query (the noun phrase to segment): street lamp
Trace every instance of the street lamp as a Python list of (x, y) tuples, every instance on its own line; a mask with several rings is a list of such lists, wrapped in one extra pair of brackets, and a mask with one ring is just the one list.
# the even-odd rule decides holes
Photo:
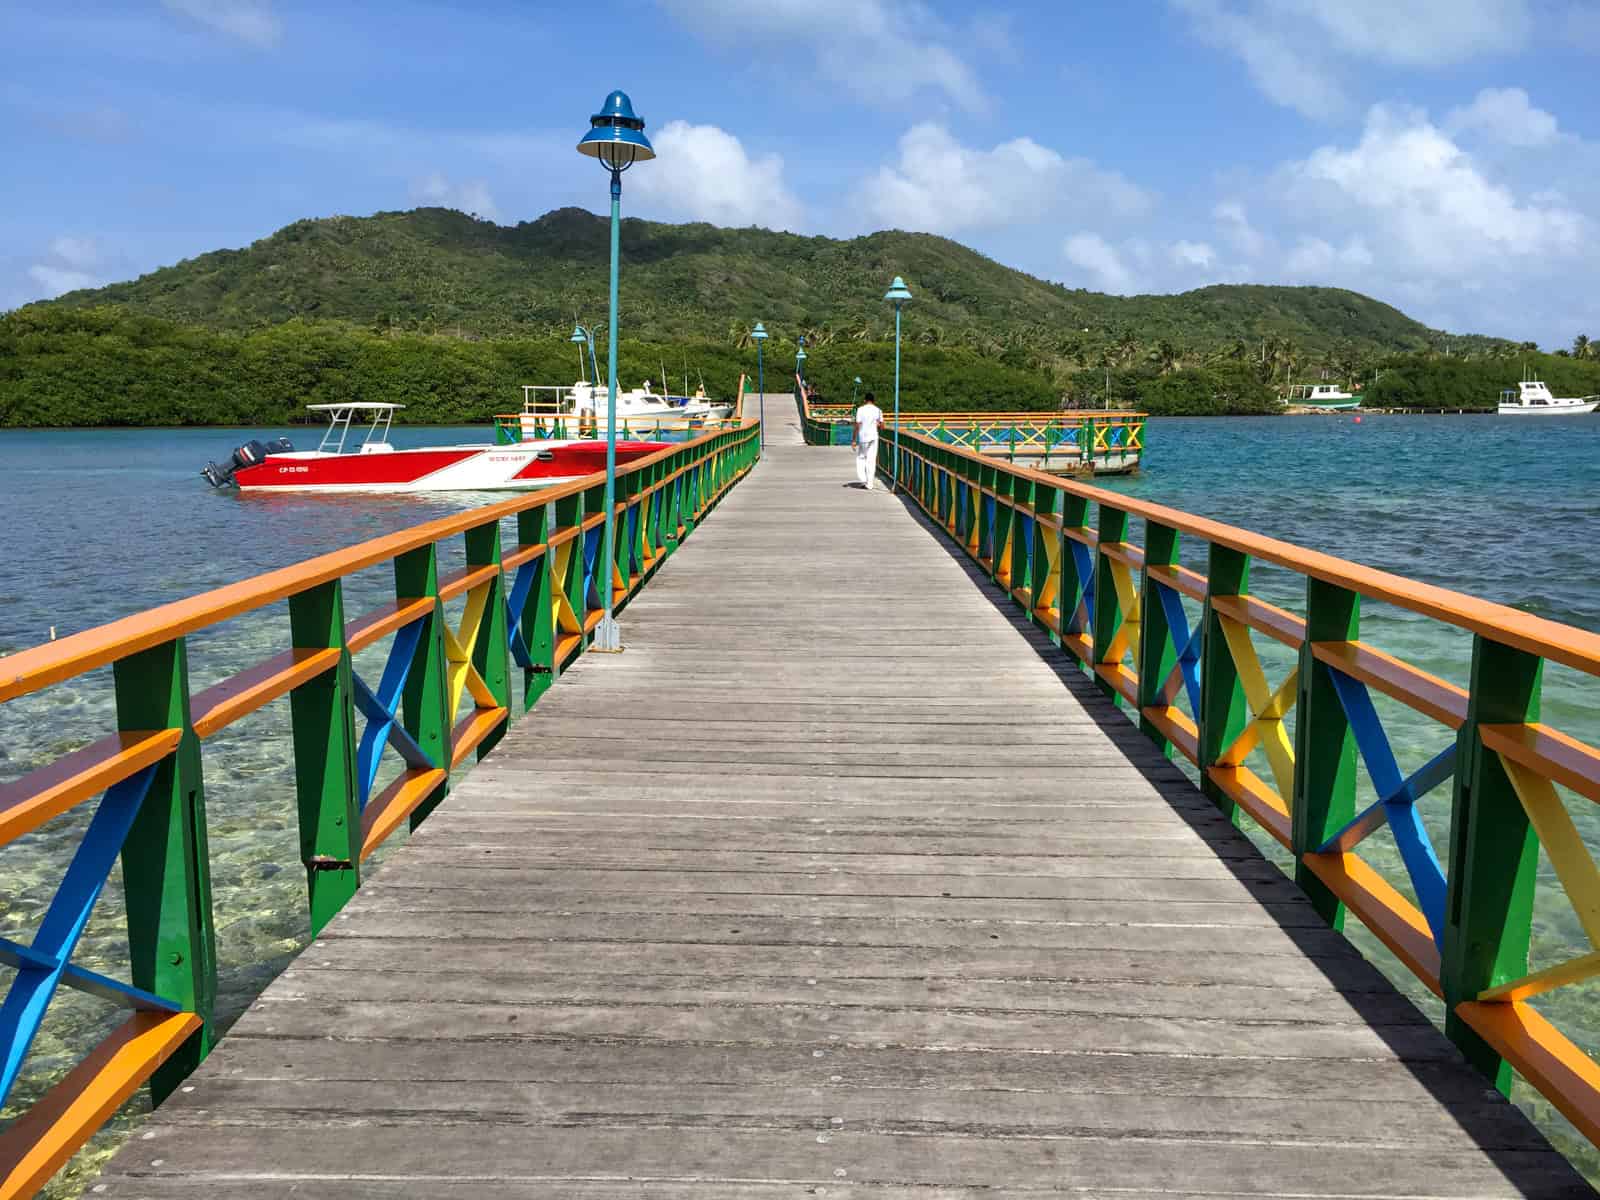
[(807, 357), (804, 351), (805, 339), (803, 335), (797, 338), (796, 372), (803, 389), (804, 385), (804, 363)]
[(594, 343), (594, 332), (580, 324), (576, 324), (570, 342), (577, 344), (587, 344), (593, 386), (598, 386), (598, 370), (595, 358)]
[(756, 342), (758, 350), (758, 401), (761, 425), (759, 436), (759, 449), (764, 452), (764, 379), (763, 356), (764, 342), (769, 336), (761, 322), (757, 322), (751, 335), (752, 340)]
[(891, 475), (891, 492), (897, 487), (900, 458), (900, 420), (899, 416), (900, 402), (900, 356), (901, 334), (901, 311), (904, 303), (912, 299), (912, 295), (901, 277), (896, 275), (891, 286), (884, 296), (884, 300), (893, 302), (895, 307), (895, 370), (894, 393), (894, 465)]
[(603, 560), (604, 565), (603, 614), (592, 644), (594, 649), (612, 652), (621, 651), (621, 638), (614, 616), (616, 438), (618, 302), (618, 277), (619, 273), (621, 174), (636, 163), (656, 157), (644, 130), (645, 121), (635, 115), (629, 97), (619, 89), (606, 97), (600, 112), (591, 117), (591, 127), (576, 146), (580, 153), (596, 159), (610, 174), (610, 195), (611, 199), (607, 433)]
[(853, 380), (852, 399), (852, 407), (856, 406), (856, 401), (857, 391), (863, 382), (858, 374)]

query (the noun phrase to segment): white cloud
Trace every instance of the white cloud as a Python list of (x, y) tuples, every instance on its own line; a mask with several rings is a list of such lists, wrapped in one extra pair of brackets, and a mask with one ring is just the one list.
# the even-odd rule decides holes
[(1324, 146), (1280, 172), (1288, 203), (1367, 235), (1379, 247), (1378, 254), (1388, 266), (1452, 278), (1477, 274), (1494, 255), (1532, 261), (1542, 268), (1554, 257), (1575, 253), (1583, 243), (1590, 224), (1580, 212), (1547, 198), (1519, 197), (1509, 184), (1497, 182), (1446, 134), (1418, 111), (1379, 105), (1370, 110), (1361, 139), (1354, 147)]
[(1088, 273), (1097, 290), (1125, 294), (1134, 291), (1133, 275), (1113, 246), (1097, 234), (1081, 232), (1067, 238), (1063, 245), (1063, 253), (1071, 264)]
[(282, 38), (282, 27), (268, 0), (162, 0), (168, 10), (185, 16), (217, 32), (261, 48), (274, 48)]
[(1192, 267), (1206, 269), (1213, 267), (1217, 261), (1216, 251), (1208, 243), (1179, 240), (1170, 247), (1171, 260), (1180, 267)]
[(713, 125), (696, 125), (681, 120), (669, 122), (650, 138), (658, 156), (628, 177), (634, 192), (679, 217), (727, 225), (756, 225), (776, 229), (798, 230), (804, 224), (804, 208), (785, 182), (783, 160), (776, 153), (752, 158), (738, 138)]
[(898, 162), (879, 169), (863, 184), (862, 205), (875, 224), (946, 234), (969, 229), (993, 228), (1056, 217), (1069, 212), (1080, 218), (1087, 216), (1122, 218), (1141, 215), (1152, 206), (1149, 195), (1117, 173), (1101, 169), (1083, 158), (1067, 158), (1025, 136), (984, 151), (962, 145), (941, 125), (929, 122), (912, 127), (900, 140)]
[(453, 182), (438, 171), (412, 181), (410, 188), (410, 197), (414, 203), (455, 209), (492, 222), (498, 217), (498, 209), (485, 181), (477, 180)]
[(1480, 134), (1493, 141), (1516, 147), (1540, 147), (1554, 142), (1559, 136), (1558, 121), (1553, 115), (1532, 105), (1527, 93), (1519, 88), (1491, 88), (1480, 91), (1471, 105), (1452, 110), (1443, 126), (1452, 133)]
[(1266, 249), (1268, 239), (1251, 224), (1244, 206), (1236, 201), (1225, 201), (1216, 206), (1213, 213), (1223, 237), (1233, 246), (1236, 251), (1247, 258), (1258, 258)]
[(99, 280), (89, 273), (43, 264), (36, 264), (28, 267), (27, 274), (42, 290), (44, 296), (52, 298), (73, 290), (97, 286)]
[(96, 269), (103, 266), (103, 256), (93, 239), (69, 235), (60, 235), (52, 240), (47, 252), (25, 269), (26, 279), (30, 281), (29, 298), (54, 297), (73, 290), (98, 286), (104, 282)]
[(1485, 54), (1502, 54), (1519, 49), (1527, 40), (1534, 24), (1529, 0), (1311, 0), (1169, 0), (1174, 8), (1188, 17), (1197, 38), (1242, 60), (1260, 90), (1275, 102), (1314, 118), (1334, 117), (1348, 110), (1350, 99), (1343, 81), (1355, 75), (1354, 67), (1366, 63), (1416, 69), (1448, 67)]
[[(923, 91), (936, 92), (966, 111), (984, 111), (988, 102), (973, 70), (955, 48), (960, 36), (941, 21), (931, 7), (917, 0), (740, 0), (659, 0), (660, 5), (683, 25), (706, 40), (744, 56), (754, 51), (774, 58), (783, 75), (815, 87), (814, 73), (870, 102), (900, 106)], [(994, 24), (969, 41), (993, 48)], [(802, 52), (810, 56), (815, 72), (796, 57)]]
[(54, 256), (70, 266), (80, 268), (92, 266), (99, 261), (100, 255), (96, 246), (91, 239), (62, 235), (52, 241), (50, 249)]
[(1361, 238), (1353, 236), (1347, 239), (1342, 247), (1336, 247), (1324, 239), (1312, 236), (1302, 236), (1290, 251), (1283, 265), (1290, 278), (1311, 283), (1319, 282), (1345, 267), (1363, 269), (1372, 266), (1373, 256)]

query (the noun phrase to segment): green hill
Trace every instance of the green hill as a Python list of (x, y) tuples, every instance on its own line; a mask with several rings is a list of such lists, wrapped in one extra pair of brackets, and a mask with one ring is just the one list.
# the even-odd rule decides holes
[[(803, 331), (812, 343), (885, 340), (892, 332), (890, 309), (879, 299), (890, 276), (904, 275), (916, 293), (909, 335), (922, 344), (954, 344), (996, 357), (1014, 349), (1033, 362), (1090, 365), (1106, 352), (1127, 359), (1127, 341), (1153, 346), (1168, 340), (1183, 354), (1198, 354), (1236, 342), (1288, 341), (1299, 354), (1345, 348), (1359, 354), (1427, 349), (1443, 336), (1375, 299), (1340, 289), (1218, 285), (1179, 295), (1119, 297), (1072, 289), (1015, 271), (946, 238), (890, 231), (845, 241), (764, 231), (626, 220), (623, 227), (625, 335), (657, 341), (733, 339), (758, 318), (786, 341)], [(566, 208), (509, 228), (448, 209), (427, 209), (300, 221), (242, 250), (215, 251), (125, 283), (63, 296), (56, 304), (81, 307), (110, 304), (188, 324), (238, 331), (298, 318), (347, 322), (373, 329), (450, 333), (472, 337), (544, 335), (605, 318), (607, 221), (584, 211)]]
[[(1541, 370), (1553, 385), (1600, 391), (1600, 363), (1528, 355), (1533, 347), (1491, 338), (1442, 334), (1367, 296), (1331, 287), (1212, 286), (1180, 295), (1109, 296), (1033, 278), (945, 238), (891, 231), (849, 240), (630, 220), (623, 225), (624, 282), (619, 379), (697, 376), (723, 396), (756, 364), (749, 330), (759, 318), (774, 336), (765, 352), (769, 390), (785, 387), (800, 334), (808, 339), (807, 378), (829, 397), (849, 396), (856, 376), (883, 393), (893, 373), (892, 311), (880, 298), (889, 278), (903, 274), (917, 297), (907, 314), (903, 396), (908, 407), (926, 410), (1044, 410), (1109, 402), (1163, 414), (1274, 413), (1283, 383), (1321, 379), (1365, 387), (1378, 404), (1419, 407), (1487, 406), (1524, 366)], [(446, 209), (299, 221), (244, 249), (212, 252), (133, 280), (0, 314), (0, 427), (70, 424), (282, 423), (312, 402), (391, 400), (406, 403), (409, 421), (474, 421), (520, 404), (520, 384), (569, 382), (581, 369), (568, 339), (573, 321), (600, 322), (606, 310), (607, 222), (569, 208), (506, 228)]]

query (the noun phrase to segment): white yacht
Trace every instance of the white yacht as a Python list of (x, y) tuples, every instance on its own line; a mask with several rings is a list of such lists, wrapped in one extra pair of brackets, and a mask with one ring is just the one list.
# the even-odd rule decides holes
[(1581, 398), (1558, 398), (1553, 396), (1547, 385), (1539, 381), (1523, 380), (1517, 389), (1507, 389), (1501, 392), (1498, 409), (1500, 415), (1575, 415), (1591, 413), (1600, 405), (1600, 395)]
[[(523, 385), (524, 403), (520, 421), (523, 437), (568, 436), (576, 428), (577, 436), (605, 434), (607, 423), (608, 396), (605, 386), (580, 380), (570, 387)], [(712, 405), (703, 399), (690, 399), (681, 404), (673, 403), (674, 398), (652, 391), (648, 380), (639, 388), (618, 392), (616, 408), (620, 436), (697, 428), (714, 415)]]

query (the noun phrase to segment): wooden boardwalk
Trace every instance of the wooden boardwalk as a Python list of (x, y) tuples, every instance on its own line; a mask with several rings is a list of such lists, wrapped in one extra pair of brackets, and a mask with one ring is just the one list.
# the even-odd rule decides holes
[(1585, 1184), (1206, 801), (896, 498), (849, 488), (850, 452), (783, 444), (740, 485), (623, 615), (624, 655), (584, 657), (241, 1020), (207, 1062), (112, 1162), (95, 1196), (361, 1200), (396, 1197), (945, 1200), (955, 1196), (1587, 1196)]

